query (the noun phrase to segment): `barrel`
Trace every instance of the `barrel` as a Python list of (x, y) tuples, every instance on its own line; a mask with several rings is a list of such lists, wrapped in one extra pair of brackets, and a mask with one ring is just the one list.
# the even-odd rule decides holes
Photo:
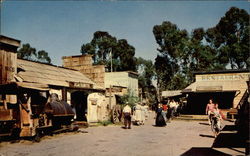
[(46, 107), (45, 110), (45, 112), (49, 112), (53, 115), (59, 116), (62, 115), (60, 116), (70, 115), (74, 116), (75, 114), (69, 104), (63, 101), (52, 101), (54, 102), (49, 102)]

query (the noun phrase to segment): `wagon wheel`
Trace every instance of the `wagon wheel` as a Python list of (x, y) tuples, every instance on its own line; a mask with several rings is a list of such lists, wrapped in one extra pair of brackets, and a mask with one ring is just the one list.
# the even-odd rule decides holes
[(112, 110), (112, 122), (115, 123), (121, 122), (120, 121), (120, 114), (121, 110), (120, 112), (120, 106), (119, 105), (115, 105)]
[(37, 135), (33, 136), (33, 142), (40, 142), (41, 140), (41, 136), (40, 132), (36, 132), (36, 134)]

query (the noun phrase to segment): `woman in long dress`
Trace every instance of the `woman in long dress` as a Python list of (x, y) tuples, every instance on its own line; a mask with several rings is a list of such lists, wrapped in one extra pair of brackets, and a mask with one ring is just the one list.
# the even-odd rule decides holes
[(140, 125), (142, 121), (142, 114), (141, 105), (140, 105), (137, 103), (135, 107), (135, 116), (134, 120), (137, 125)]
[(144, 106), (142, 104), (141, 109), (141, 124), (144, 125), (145, 123), (146, 117), (145, 119), (146, 111), (146, 110)]
[(158, 104), (157, 114), (155, 123), (157, 127), (158, 126), (166, 126), (166, 121), (165, 121), (163, 116), (162, 115), (162, 104)]

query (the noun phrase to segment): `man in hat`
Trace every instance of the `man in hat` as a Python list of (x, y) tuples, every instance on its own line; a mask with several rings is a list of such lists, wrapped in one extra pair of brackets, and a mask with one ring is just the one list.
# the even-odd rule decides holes
[(126, 106), (123, 108), (124, 120), (125, 129), (131, 129), (131, 116), (132, 112), (131, 108), (127, 103)]

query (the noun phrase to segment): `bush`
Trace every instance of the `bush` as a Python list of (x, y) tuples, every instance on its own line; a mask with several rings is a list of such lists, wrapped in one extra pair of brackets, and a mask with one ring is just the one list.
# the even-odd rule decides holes
[(103, 121), (99, 121), (98, 123), (103, 126), (107, 126), (111, 124), (113, 124), (110, 120), (107, 120)]
[(128, 93), (122, 96), (121, 99), (122, 105), (121, 103), (122, 107), (123, 108), (127, 103), (132, 109), (136, 104), (138, 101), (139, 103), (139, 98), (133, 95), (133, 94), (129, 89)]

